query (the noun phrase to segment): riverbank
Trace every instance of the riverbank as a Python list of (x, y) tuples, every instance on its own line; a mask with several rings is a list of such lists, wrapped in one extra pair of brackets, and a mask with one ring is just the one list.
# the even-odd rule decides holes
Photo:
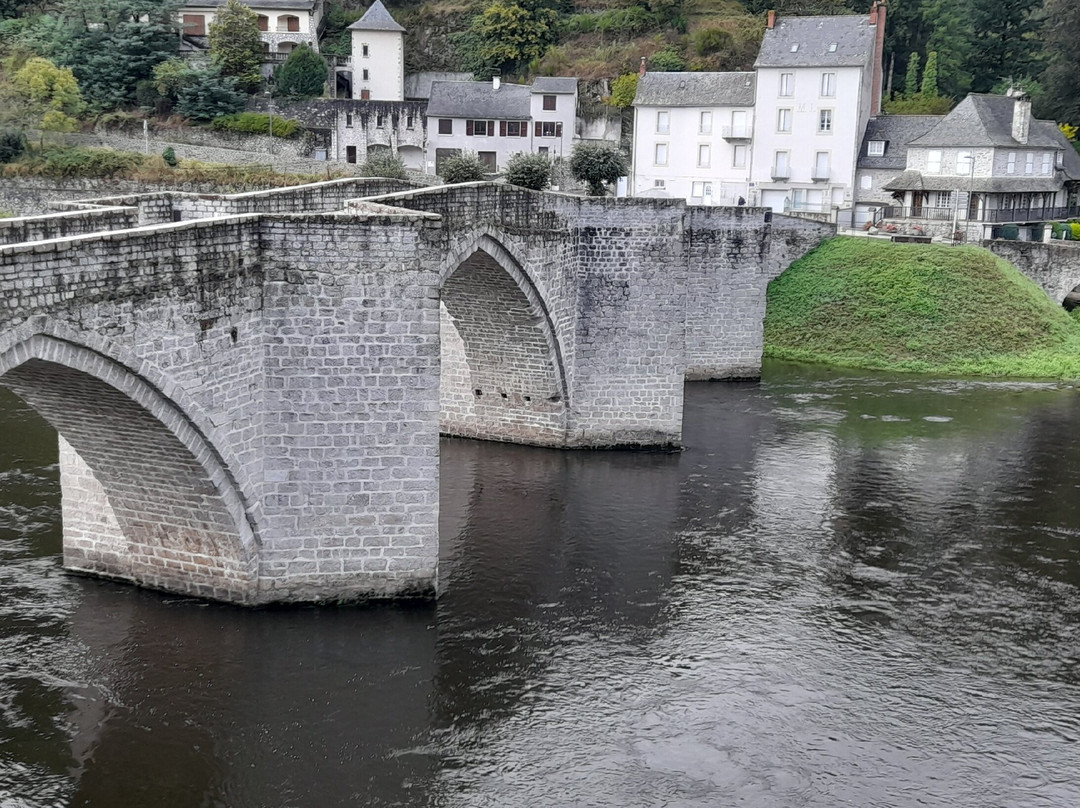
[(797, 262), (769, 285), (765, 333), (765, 357), (880, 370), (960, 375), (1071, 379), (1080, 378), (1080, 324), (1014, 267), (983, 248), (912, 244), (839, 237), (829, 241)]

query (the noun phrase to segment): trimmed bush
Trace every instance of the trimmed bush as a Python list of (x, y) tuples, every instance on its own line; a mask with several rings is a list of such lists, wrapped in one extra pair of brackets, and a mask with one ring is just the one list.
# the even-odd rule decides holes
[(533, 190), (543, 190), (549, 187), (551, 182), (552, 164), (546, 155), (540, 154), (521, 153), (513, 156), (507, 164), (505, 174), (506, 181), (510, 184)]
[(480, 181), (485, 178), (486, 168), (475, 152), (462, 152), (445, 160), (440, 174), (446, 184), (456, 184)]
[(408, 175), (401, 156), (386, 150), (370, 154), (360, 169), (361, 176), (399, 179), (406, 179)]
[(626, 174), (628, 169), (628, 162), (623, 152), (613, 145), (597, 143), (581, 143), (574, 147), (570, 160), (570, 171), (575, 178), (586, 183), (589, 196), (604, 196), (606, 192), (606, 184), (614, 182), (620, 177)]
[(25, 137), (21, 131), (13, 130), (2, 130), (0, 133), (0, 163), (8, 163), (22, 155), (25, 151), (27, 146)]
[[(247, 112), (242, 112), (216, 117), (211, 124), (211, 129), (265, 135), (270, 133), (270, 115), (265, 113)], [(273, 136), (283, 138), (293, 138), (304, 131), (298, 121), (275, 115), (273, 119)]]
[(165, 163), (170, 167), (175, 168), (179, 163), (179, 161), (172, 146), (168, 146), (163, 151), (161, 156)]

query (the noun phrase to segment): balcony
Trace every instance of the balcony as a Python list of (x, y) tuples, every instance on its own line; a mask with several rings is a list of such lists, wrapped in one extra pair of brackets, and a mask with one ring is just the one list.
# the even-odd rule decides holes
[(771, 170), (771, 177), (773, 181), (786, 181), (790, 179), (791, 171), (790, 167), (786, 166), (774, 166)]
[(752, 127), (747, 125), (736, 127), (727, 126), (722, 128), (722, 138), (730, 142), (747, 142), (751, 140), (752, 136)]
[(816, 167), (811, 170), (811, 178), (812, 182), (829, 182), (830, 178), (830, 170), (826, 167), (822, 168)]
[(1080, 217), (1080, 205), (1065, 206), (982, 210), (976, 215), (964, 205), (958, 211), (955, 206), (941, 207), (917, 206), (912, 207), (888, 206), (881, 208), (879, 214), (880, 218), (905, 218), (949, 221), (955, 218), (961, 221), (981, 221), (989, 223), (1020, 223), (1046, 221)]

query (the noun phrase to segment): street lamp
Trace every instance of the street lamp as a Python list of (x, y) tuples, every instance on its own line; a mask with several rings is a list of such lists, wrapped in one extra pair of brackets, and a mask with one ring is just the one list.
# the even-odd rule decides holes
[(268, 146), (268, 152), (273, 155), (273, 110), (272, 89), (268, 86), (265, 91), (265, 95), (268, 101), (269, 131), (270, 140)]

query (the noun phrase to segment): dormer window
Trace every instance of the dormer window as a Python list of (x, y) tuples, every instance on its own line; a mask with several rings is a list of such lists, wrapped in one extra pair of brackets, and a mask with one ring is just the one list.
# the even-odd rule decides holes
[(791, 46), (791, 52), (793, 53), (797, 52), (799, 48), (799, 45), (800, 44), (796, 43)]
[(830, 43), (828, 50), (831, 53), (835, 53), (837, 50), (837, 43)]
[(867, 152), (868, 156), (874, 156), (879, 157), (884, 155), (885, 149), (885, 141), (879, 140), (870, 140), (868, 144)]

